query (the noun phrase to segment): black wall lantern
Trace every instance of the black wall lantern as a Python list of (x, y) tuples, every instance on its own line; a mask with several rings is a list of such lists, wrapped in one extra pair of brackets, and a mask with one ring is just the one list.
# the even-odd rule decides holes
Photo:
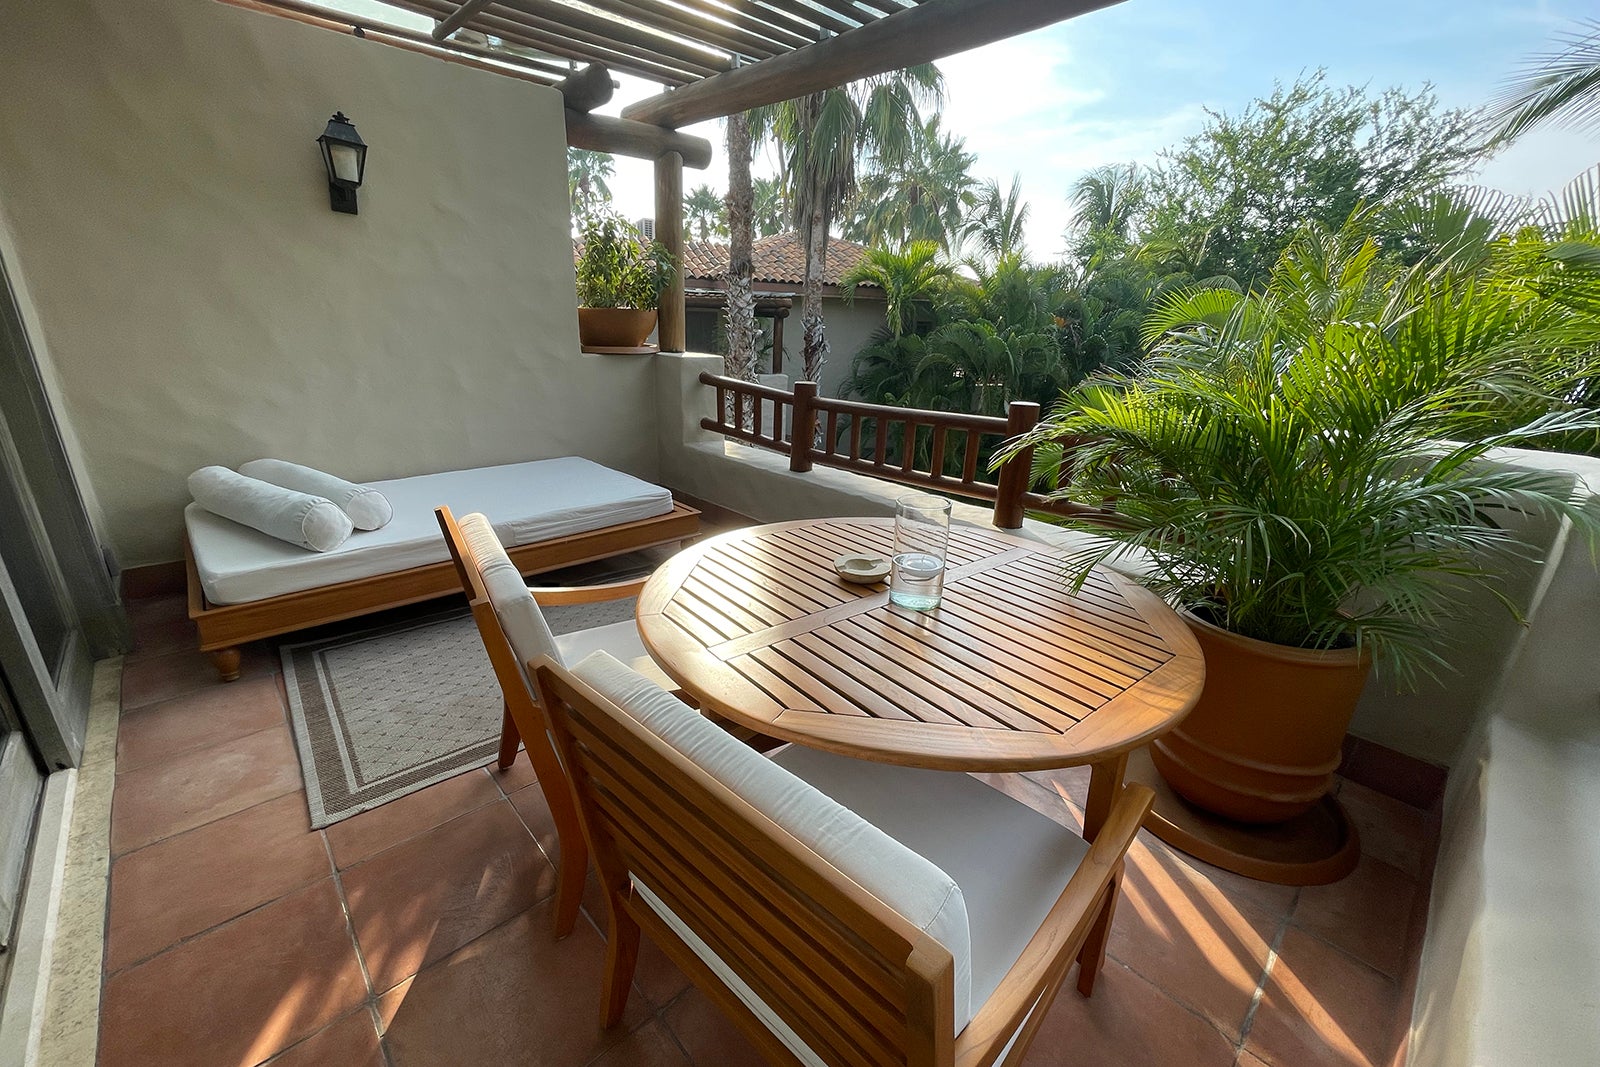
[(336, 112), (329, 121), (323, 134), (317, 139), (329, 179), (330, 207), (337, 212), (358, 214), (356, 191), (363, 180), (367, 148), (354, 127), (342, 112)]

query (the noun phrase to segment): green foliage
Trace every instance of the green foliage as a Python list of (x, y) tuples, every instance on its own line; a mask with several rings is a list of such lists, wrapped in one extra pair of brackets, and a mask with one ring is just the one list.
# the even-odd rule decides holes
[(612, 196), (607, 180), (615, 175), (615, 164), (612, 156), (606, 153), (568, 147), (567, 151), (570, 206), (576, 229), (581, 232), (608, 210)]
[(1280, 254), (1300, 227), (1310, 224), (1337, 231), (1360, 205), (1394, 202), (1440, 191), (1482, 159), (1473, 114), (1440, 107), (1430, 87), (1413, 94), (1396, 88), (1371, 97), (1363, 87), (1329, 88), (1320, 71), (1253, 103), (1237, 116), (1213, 112), (1204, 130), (1165, 154), (1149, 176), (1149, 208), (1140, 236), (1159, 258), (1184, 255), (1183, 269), (1194, 276), (1227, 275), (1247, 288), (1264, 286)]
[(921, 128), (920, 108), (942, 102), (943, 77), (931, 63), (867, 77), (840, 87), (752, 111), (752, 124), (773, 134), (780, 151), (780, 171), (787, 184), (795, 222), (807, 249), (806, 276), (803, 290), (802, 337), (803, 373), (816, 381), (828, 352), (821, 306), (821, 289), (828, 234), (834, 219), (856, 194), (858, 163), (890, 168), (898, 166), (912, 148), (912, 130)]
[(725, 236), (728, 232), (727, 205), (723, 197), (708, 185), (702, 184), (693, 189), (683, 200), (684, 215), (688, 230), (698, 240), (705, 241), (714, 236)]
[(1464, 587), (1499, 592), (1506, 565), (1536, 551), (1498, 520), (1522, 511), (1556, 512), (1595, 526), (1570, 478), (1497, 466), (1486, 458), (1490, 449), (1600, 427), (1600, 415), (1578, 402), (1596, 363), (1600, 268), (1559, 251), (1563, 244), (1600, 252), (1592, 235), (1556, 243), (1529, 233), (1494, 239), (1481, 257), (1431, 256), (1408, 269), (1391, 266), (1373, 234), (1374, 215), (1364, 212), (1338, 233), (1308, 226), (1289, 245), (1261, 291), (1247, 295), (1216, 287), (1187, 287), (1160, 300), (1145, 334), (1155, 348), (1138, 377), (1102, 374), (1076, 388), (1035, 432), (1007, 446), (1040, 445), (1046, 466), (1066, 451), (1071, 460), (1063, 497), (1116, 510), (1120, 523), (1069, 560), (1076, 575), (1107, 559), (1133, 555), (1147, 560), (1152, 587), (1236, 633), (1289, 646), (1323, 649), (1355, 644), (1405, 679), (1443, 666), (1435, 636), (1462, 608)]
[(775, 178), (755, 178), (753, 184), (753, 194), (750, 215), (754, 236), (761, 237), (774, 235), (787, 229), (791, 212), (784, 187), (781, 181)]
[(1534, 127), (1553, 122), (1580, 132), (1600, 133), (1600, 19), (1580, 20), (1574, 28), (1557, 36), (1558, 50), (1532, 57), (1510, 81), (1491, 108), (1485, 119), (1499, 141), (1510, 142)]
[(965, 140), (944, 133), (938, 113), (913, 129), (912, 138), (902, 159), (876, 158), (861, 180), (843, 229), (846, 237), (874, 246), (902, 247), (914, 242), (932, 241), (948, 255), (957, 242), (967, 213), (975, 206), (977, 181), (969, 172), (977, 157), (965, 149)]
[(596, 308), (629, 308), (652, 310), (658, 307), (660, 296), (670, 281), (675, 264), (671, 255), (660, 242), (644, 242), (633, 228), (612, 217), (605, 217), (590, 224), (582, 233), (582, 249), (576, 272), (578, 302), (580, 306)]
[(939, 247), (934, 241), (916, 241), (907, 246), (903, 252), (893, 252), (880, 248), (869, 248), (861, 260), (840, 278), (845, 300), (853, 303), (859, 285), (870, 282), (884, 292), (887, 324), (893, 336), (898, 337), (914, 324), (918, 307), (926, 305), (947, 286), (953, 276), (953, 268), (939, 259)]
[(1003, 193), (996, 181), (987, 182), (979, 194), (976, 209), (962, 230), (963, 239), (974, 244), (981, 254), (992, 260), (1024, 257), (1026, 253), (1024, 231), (1029, 213), (1029, 205), (1022, 199), (1020, 174), (1015, 174), (1007, 192)]
[(1073, 221), (1066, 235), (1074, 257), (1085, 268), (1090, 269), (1126, 256), (1131, 249), (1130, 242), (1132, 229), (1145, 207), (1147, 192), (1144, 174), (1136, 164), (1105, 166), (1089, 171), (1074, 183), (1069, 201), (1074, 211)]

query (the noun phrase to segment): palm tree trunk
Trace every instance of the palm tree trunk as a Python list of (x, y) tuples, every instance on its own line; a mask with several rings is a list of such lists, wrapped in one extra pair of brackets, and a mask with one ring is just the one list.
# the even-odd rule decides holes
[(812, 191), (811, 208), (805, 229), (806, 253), (806, 269), (803, 290), (803, 375), (805, 380), (818, 382), (829, 352), (822, 311), (822, 279), (824, 275), (829, 224), (829, 214), (822, 191)]
[[(752, 285), (752, 226), (753, 194), (750, 170), (752, 144), (749, 117), (744, 111), (728, 116), (726, 134), (729, 174), (729, 190), (726, 198), (730, 245), (730, 259), (725, 281), (728, 352), (724, 359), (726, 376), (752, 382), (756, 380), (755, 318)], [(753, 425), (753, 411), (741, 411), (739, 425)], [(732, 411), (723, 413), (726, 420)]]

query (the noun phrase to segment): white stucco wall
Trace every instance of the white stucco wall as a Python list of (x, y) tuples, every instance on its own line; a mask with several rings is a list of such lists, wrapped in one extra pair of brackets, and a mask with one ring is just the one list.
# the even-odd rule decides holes
[[(830, 353), (819, 383), (821, 396), (840, 398), (840, 385), (848, 375), (856, 352), (867, 343), (873, 332), (885, 325), (884, 301), (877, 298), (862, 295), (852, 304), (839, 299), (825, 300), (824, 317)], [(802, 347), (802, 333), (798, 305), (785, 326), (786, 349), (789, 354), (784, 367), (798, 377)]]
[[(1504, 670), (1453, 757), (1413, 1016), (1410, 1062), (1417, 1067), (1472, 1065), (1516, 1067), (1600, 1062), (1600, 841), (1592, 817), (1600, 802), (1600, 570), (1589, 537), (1565, 525), (1560, 528), (1530, 600), (1527, 625), (1510, 644)], [(1574, 472), (1594, 491), (1600, 488), (1600, 459), (1520, 452), (1519, 463)]]
[[(26, 280), (38, 345), (48, 352), (59, 416), (67, 425), (123, 566), (178, 558), (185, 476), (196, 467), (275, 454), (363, 480), (574, 453), (648, 477), (657, 475), (652, 377), (648, 362), (578, 354), (560, 97), (553, 90), (206, 0), (64, 0), (8, 6), (0, 42), (0, 220), (11, 234), (6, 266)], [(371, 147), (358, 217), (331, 213), (316, 138), (335, 109), (347, 112)]]

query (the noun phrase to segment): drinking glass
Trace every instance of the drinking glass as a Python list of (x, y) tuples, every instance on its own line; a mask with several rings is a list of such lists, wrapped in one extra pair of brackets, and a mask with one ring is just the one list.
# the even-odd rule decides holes
[(928, 611), (938, 606), (942, 596), (948, 548), (951, 502), (943, 498), (926, 494), (913, 494), (898, 499), (896, 509), (890, 593), (892, 603), (917, 611)]

